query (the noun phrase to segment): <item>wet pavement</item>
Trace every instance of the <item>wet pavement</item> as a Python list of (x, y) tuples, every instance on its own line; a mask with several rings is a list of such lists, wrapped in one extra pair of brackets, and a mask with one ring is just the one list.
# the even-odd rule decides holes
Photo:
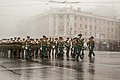
[(85, 52), (85, 56), (84, 60), (80, 60), (79, 62), (74, 60), (75, 59), (70, 58), (68, 59), (64, 58), (64, 60), (55, 59), (51, 59), (37, 60), (31, 62), (29, 61), (22, 60), (8, 59), (4, 58), (0, 58), (0, 80), (120, 80), (120, 52), (101, 52), (95, 51), (96, 55), (95, 58), (93, 58), (89, 59), (87, 55), (88, 55), (88, 52)]

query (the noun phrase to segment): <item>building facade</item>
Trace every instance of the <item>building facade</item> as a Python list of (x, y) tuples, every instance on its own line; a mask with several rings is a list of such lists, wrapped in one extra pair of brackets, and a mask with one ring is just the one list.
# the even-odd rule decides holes
[(94, 36), (96, 40), (112, 41), (116, 40), (114, 41), (120, 41), (120, 23), (118, 19), (110, 18), (102, 16), (95, 15), (91, 13), (87, 12), (83, 12), (79, 9), (81, 8), (76, 9), (70, 8), (52, 8), (51, 10), (42, 14), (38, 16), (37, 15), (37, 20), (35, 21), (39, 21), (36, 23), (39, 34), (43, 35), (44, 34), (50, 36), (56, 36), (73, 37), (78, 34), (81, 33), (85, 39), (87, 39), (91, 36)]

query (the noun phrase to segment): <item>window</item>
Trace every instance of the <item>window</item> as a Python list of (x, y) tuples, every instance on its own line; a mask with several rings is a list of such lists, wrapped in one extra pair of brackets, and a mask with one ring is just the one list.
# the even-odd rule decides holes
[(77, 26), (76, 22), (75, 24), (75, 28)]
[(75, 19), (76, 21), (77, 17), (75, 14)]
[(80, 20), (82, 21), (82, 16), (80, 16)]
[(69, 19), (69, 15), (67, 15), (67, 19)]
[(80, 34), (82, 34), (82, 31), (80, 31)]
[(96, 31), (96, 27), (95, 25), (95, 29)]
[(92, 36), (92, 32), (90, 32), (90, 36)]
[(97, 35), (95, 32), (94, 34), (95, 38)]
[(96, 18), (95, 20), (95, 24), (97, 22)]
[(87, 25), (85, 25), (85, 28), (87, 28)]
[(59, 15), (60, 19), (63, 19), (63, 15)]
[(75, 30), (74, 34), (77, 34), (77, 31)]
[(85, 17), (85, 21), (87, 21), (87, 17)]
[(108, 22), (108, 26), (110, 24), (109, 20)]
[(92, 18), (90, 18), (90, 22), (92, 22)]
[(87, 32), (85, 32), (85, 36), (87, 36)]
[(113, 21), (111, 23), (113, 26)]
[(90, 25), (90, 30), (92, 30), (92, 25)]
[(113, 33), (113, 29), (112, 27), (112, 31)]
[(82, 24), (80, 24), (80, 28), (82, 28)]
[(109, 32), (109, 27), (108, 30)]

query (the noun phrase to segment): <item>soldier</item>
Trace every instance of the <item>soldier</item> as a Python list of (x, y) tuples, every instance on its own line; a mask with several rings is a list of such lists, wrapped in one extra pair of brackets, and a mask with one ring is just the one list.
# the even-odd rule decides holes
[(75, 37), (72, 42), (73, 51), (72, 56), (74, 59), (79, 50), (78, 49), (77, 38)]
[(42, 52), (41, 57), (42, 59), (46, 58), (47, 54), (47, 43), (46, 36), (43, 35), (42, 44)]
[(77, 54), (77, 60), (79, 60), (79, 56), (82, 60), (83, 58), (81, 55), (81, 51), (83, 47), (83, 42), (81, 40), (82, 34), (77, 35), (80, 37), (77, 39), (77, 45), (78, 49)]
[(52, 38), (51, 44), (50, 42), (52, 52), (52, 56), (54, 56), (54, 52), (55, 46), (54, 38)]
[(59, 53), (58, 54), (58, 58), (63, 58), (64, 52), (64, 41), (62, 37), (59, 37), (58, 46)]
[(51, 39), (50, 37), (48, 41), (47, 39), (47, 53), (49, 57), (50, 59), (51, 57)]
[(70, 44), (69, 38), (67, 38), (67, 40), (65, 41), (66, 53), (68, 59), (69, 57)]
[(28, 61), (31, 57), (31, 49), (30, 40), (30, 36), (27, 36), (27, 39), (25, 41), (25, 57)]
[(81, 51), (82, 54), (81, 57), (84, 58), (84, 48), (85, 50), (84, 43), (84, 38), (81, 39), (82, 43), (82, 47), (83, 45), (82, 49), (82, 53)]
[(55, 45), (55, 57), (57, 57), (58, 51), (58, 38), (55, 38), (55, 43), (54, 41)]
[(87, 43), (89, 50), (89, 55), (88, 55), (91, 59), (92, 55), (92, 53), (94, 57), (95, 55), (95, 53), (93, 51), (95, 46), (94, 37), (92, 35), (89, 39), (88, 43)]

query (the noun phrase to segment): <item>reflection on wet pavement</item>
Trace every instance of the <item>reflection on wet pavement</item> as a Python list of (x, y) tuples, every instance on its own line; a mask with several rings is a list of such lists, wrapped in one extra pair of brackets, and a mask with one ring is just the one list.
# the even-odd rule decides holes
[(49, 59), (41, 60), (38, 62), (31, 62), (27, 61), (15, 60), (0, 58), (0, 80), (119, 80), (120, 78), (119, 73), (120, 75), (120, 57), (117, 56), (120, 56), (120, 53), (115, 53), (109, 52), (111, 53), (106, 52), (102, 53), (103, 52), (97, 52), (95, 58), (88, 58), (86, 53), (85, 59), (78, 62), (73, 59), (69, 58), (71, 59), (58, 60), (60, 59)]

